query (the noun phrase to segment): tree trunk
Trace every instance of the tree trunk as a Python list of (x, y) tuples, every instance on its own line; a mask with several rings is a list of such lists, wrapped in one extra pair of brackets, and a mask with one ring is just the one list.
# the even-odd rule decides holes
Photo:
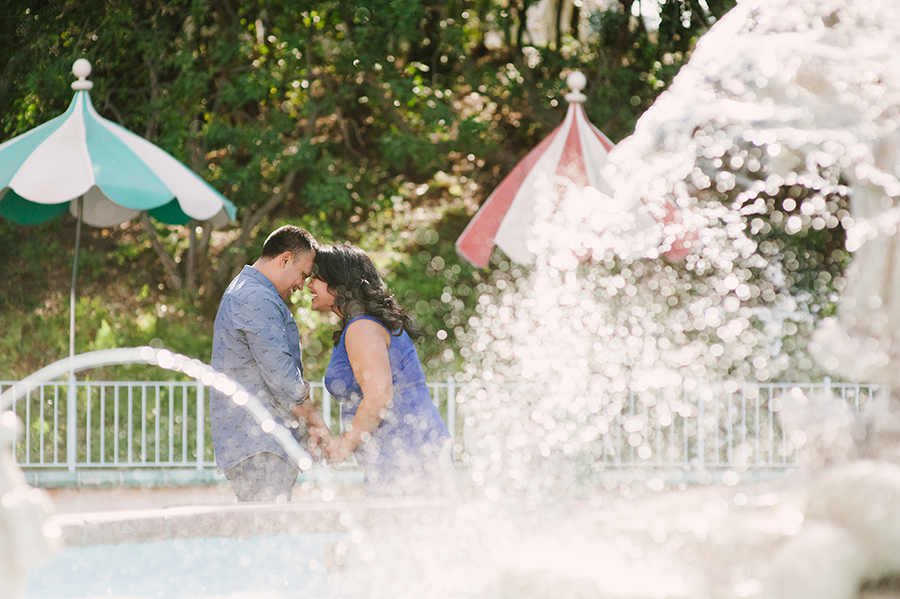
[(559, 50), (561, 44), (562, 30), (562, 18), (563, 8), (565, 0), (557, 0), (554, 23), (554, 39), (553, 41), (555, 50)]
[(146, 211), (141, 211), (141, 222), (162, 264), (167, 275), (167, 282), (171, 289), (180, 289), (183, 283), (183, 279), (179, 271), (178, 265), (169, 253), (160, 239)]

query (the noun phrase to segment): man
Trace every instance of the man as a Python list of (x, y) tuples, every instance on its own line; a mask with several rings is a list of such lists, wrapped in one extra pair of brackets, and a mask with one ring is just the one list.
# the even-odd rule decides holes
[[(286, 301), (292, 292), (303, 287), (311, 272), (317, 244), (309, 232), (299, 227), (288, 225), (275, 230), (265, 241), (261, 256), (252, 266), (245, 266), (223, 295), (215, 322), (211, 366), (242, 385), (259, 399), (276, 421), (290, 428), (299, 441), (308, 431), (308, 448), (312, 451), (332, 438), (322, 416), (310, 398), (310, 385), (304, 380), (298, 327)], [(289, 501), (300, 470), (274, 436), (265, 432), (245, 407), (237, 405), (224, 393), (210, 390), (210, 414), (212, 435), (217, 465), (230, 482), (239, 501)]]

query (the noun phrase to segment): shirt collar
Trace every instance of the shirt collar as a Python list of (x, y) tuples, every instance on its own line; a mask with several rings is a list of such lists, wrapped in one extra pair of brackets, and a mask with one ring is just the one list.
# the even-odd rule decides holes
[(257, 269), (250, 265), (245, 265), (242, 270), (241, 274), (250, 278), (263, 286), (267, 286), (278, 295), (277, 289), (272, 281)]

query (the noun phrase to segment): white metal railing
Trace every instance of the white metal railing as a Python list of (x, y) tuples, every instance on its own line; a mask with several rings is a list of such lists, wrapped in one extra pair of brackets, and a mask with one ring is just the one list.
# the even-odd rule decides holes
[[(14, 448), (15, 461), (27, 472), (74, 472), (101, 469), (139, 469), (215, 471), (207, 408), (208, 388), (199, 382), (138, 382), (76, 381), (73, 394), (65, 380), (36, 385), (11, 406), (25, 427)], [(780, 422), (776, 398), (797, 388), (804, 393), (829, 393), (842, 398), (857, 409), (887, 390), (875, 385), (833, 383), (827, 379), (821, 383), (726, 384), (709, 387), (702, 393), (681, 390), (629, 391), (612, 398), (619, 406), (593, 455), (607, 468), (635, 467), (650, 468), (740, 468), (772, 471), (796, 466), (797, 453)], [(457, 385), (453, 377), (443, 382), (429, 382), (429, 387), (455, 441), (458, 455), (465, 450), (457, 416)], [(321, 382), (312, 384), (314, 400), (322, 407), (325, 420), (336, 434), (339, 425), (336, 405)], [(0, 382), (0, 394), (14, 383)]]
[[(132, 382), (108, 381), (75, 381), (73, 394), (68, 381), (54, 381), (33, 386), (9, 408), (20, 417), (24, 429), (14, 448), (15, 460), (22, 469), (64, 470), (71, 472), (81, 469), (126, 468), (169, 468), (205, 470), (216, 468), (214, 459), (207, 407), (208, 391), (204, 384), (192, 381)], [(434, 401), (448, 425), (452, 437), (456, 435), (456, 383), (452, 378), (444, 382), (427, 383)], [(321, 406), (326, 423), (336, 433), (340, 426), (336, 413), (337, 406), (321, 382), (311, 382), (313, 400)], [(16, 382), (0, 382), (0, 395)]]
[(773, 471), (789, 469), (798, 466), (798, 450), (781, 421), (779, 397), (797, 390), (807, 395), (824, 394), (843, 399), (856, 413), (869, 402), (888, 392), (888, 388), (869, 384), (835, 383), (827, 378), (821, 383), (801, 383), (715, 384), (693, 392), (669, 389), (638, 392), (631, 390), (611, 397), (621, 405), (621, 411), (602, 439), (602, 449), (592, 452), (605, 467), (676, 468), (683, 470), (734, 468), (743, 471)]

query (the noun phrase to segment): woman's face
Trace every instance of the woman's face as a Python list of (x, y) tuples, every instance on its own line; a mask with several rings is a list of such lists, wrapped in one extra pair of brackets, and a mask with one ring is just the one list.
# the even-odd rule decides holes
[(311, 309), (317, 311), (324, 312), (335, 311), (334, 304), (335, 296), (328, 288), (327, 284), (322, 280), (312, 275), (308, 280), (307, 287), (311, 293)]

